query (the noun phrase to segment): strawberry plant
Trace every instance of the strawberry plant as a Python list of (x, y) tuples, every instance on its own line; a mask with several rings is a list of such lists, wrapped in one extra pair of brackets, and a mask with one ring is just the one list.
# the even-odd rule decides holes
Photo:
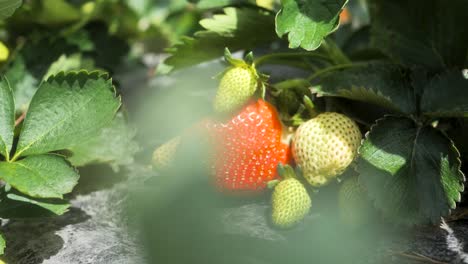
[[(171, 31), (181, 20), (188, 21), (198, 18), (198, 13), (176, 14), (184, 7), (175, 2), (171, 7), (147, 4), (142, 6), (131, 1), (51, 1), (7, 0), (0, 2), (1, 35), (0, 41), (0, 218), (7, 221), (19, 218), (29, 218), (61, 215), (69, 211), (72, 190), (78, 184), (81, 166), (99, 163), (109, 164), (115, 171), (134, 162), (133, 156), (139, 148), (135, 139), (136, 131), (127, 121), (128, 111), (122, 105), (120, 92), (122, 77), (110, 78), (119, 71), (123, 75), (132, 68), (141, 67), (139, 62), (142, 52), (157, 51), (173, 42), (177, 35)], [(15, 240), (7, 234), (6, 239), (0, 234), (0, 254), (3, 254), (9, 240)], [(180, 34), (192, 31), (192, 22), (178, 29)], [(131, 46), (140, 44), (140, 51), (134, 51)], [(155, 39), (150, 47), (144, 42)], [(171, 16), (171, 22), (166, 22), (165, 18)]]
[[(208, 15), (199, 22), (203, 29), (183, 39), (168, 50), (170, 55), (158, 69), (159, 73), (175, 72), (222, 56), (225, 48), (240, 56), (235, 62), (229, 52), (225, 59), (230, 64), (220, 78), (213, 112), (222, 112), (235, 118), (239, 106), (249, 107), (247, 98), (260, 98), (271, 103), (277, 111), (283, 126), (295, 134), (291, 144), (295, 165), (302, 170), (303, 179), (310, 183), (309, 188), (320, 191), (321, 187), (342, 178), (345, 171), (355, 171), (358, 175), (354, 184), (361, 187), (346, 187), (340, 197), (358, 197), (370, 201), (377, 212), (390, 222), (409, 226), (436, 223), (455, 209), (464, 189), (465, 176), (461, 169), (466, 147), (461, 137), (452, 137), (468, 114), (466, 99), (468, 95), (468, 41), (464, 15), (468, 2), (464, 0), (456, 0), (449, 3), (440, 0), (422, 1), (417, 0), (403, 1), (372, 0), (366, 1), (298, 1), (294, 0), (274, 1), (193, 1), (194, 6)], [(233, 184), (232, 180), (255, 171), (246, 160), (241, 162), (226, 153), (221, 159), (223, 178)], [(241, 135), (232, 135), (228, 126), (222, 145), (244, 144), (259, 152), (263, 148), (251, 143), (250, 126), (246, 123)], [(272, 65), (289, 69), (287, 74), (276, 70)], [(246, 151), (236, 151), (244, 154), (243, 158), (255, 162), (255, 158), (245, 155)], [(347, 190), (361, 189), (360, 194), (352, 195)], [(239, 118), (238, 125), (242, 126), (243, 118)], [(245, 53), (246, 62), (239, 59)], [(238, 174), (243, 168), (247, 173)]]
[[(336, 210), (336, 215), (324, 213), (321, 221), (339, 224), (332, 229), (367, 227), (369, 223), (384, 223), (402, 227), (410, 227), (439, 224), (459, 206), (463, 196), (468, 149), (466, 140), (468, 108), (468, 29), (466, 22), (467, 0), (180, 0), (173, 1), (123, 0), (1, 0), (0, 9), (0, 219), (10, 219), (62, 215), (71, 207), (68, 198), (79, 181), (80, 166), (105, 162), (115, 170), (135, 162), (150, 163), (158, 177), (146, 178), (152, 199), (141, 211), (162, 210), (148, 220), (148, 225), (142, 233), (159, 240), (149, 245), (167, 245), (188, 250), (174, 259), (169, 250), (155, 251), (171, 263), (185, 262), (216, 263), (252, 263), (252, 256), (235, 253), (212, 255), (227, 248), (241, 247), (240, 252), (254, 251), (263, 257), (257, 263), (288, 263), (287, 245), (262, 242), (253, 245), (231, 238), (226, 246), (218, 242), (220, 221), (208, 210), (240, 202), (264, 202), (267, 226), (281, 236), (305, 237), (317, 221), (312, 214)], [(288, 241), (298, 251), (309, 253), (309, 240)], [(137, 71), (144, 72), (144, 79), (152, 79), (141, 88), (130, 75)], [(184, 233), (211, 243), (209, 247), (177, 237)], [(244, 218), (228, 227), (253, 225)], [(6, 239), (0, 236), (0, 255), (6, 247)], [(137, 138), (143, 147), (138, 158), (133, 158), (140, 149)], [(152, 101), (151, 93), (157, 94), (157, 100)], [(137, 133), (134, 123), (141, 125)]]
[[(2, 201), (0, 207), (1, 216), (5, 218), (15, 217), (23, 212), (29, 215), (30, 211), (20, 209), (30, 205), (44, 209), (54, 214), (64, 214), (70, 205), (63, 199), (65, 194), (70, 193), (78, 180), (79, 174), (65, 156), (53, 152), (69, 149), (96, 133), (101, 128), (112, 120), (120, 105), (120, 99), (115, 94), (115, 90), (109, 78), (98, 72), (83, 72), (60, 73), (50, 77), (41, 83), (31, 101), (24, 121), (15, 127), (15, 105), (13, 93), (8, 80), (4, 78), (1, 83), (2, 116), (1, 149), (2, 160), (0, 164), (1, 179), (5, 182), (2, 187)], [(18, 126), (20, 132), (15, 136), (15, 130)]]

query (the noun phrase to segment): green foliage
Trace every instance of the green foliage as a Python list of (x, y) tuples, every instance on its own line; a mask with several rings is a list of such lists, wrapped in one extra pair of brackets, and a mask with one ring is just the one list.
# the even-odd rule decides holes
[(6, 242), (3, 236), (3, 235), (0, 234), (0, 255), (4, 254), (4, 251), (6, 246)]
[(425, 88), (421, 100), (421, 109), (426, 115), (440, 117), (448, 116), (453, 117), (457, 116), (464, 117), (468, 117), (468, 103), (466, 99), (468, 95), (468, 79), (464, 77), (461, 71), (457, 71), (451, 70), (434, 77), (431, 79)]
[(76, 21), (80, 19), (81, 14), (80, 10), (74, 7), (74, 6), (63, 0), (43, 0), (41, 4), (41, 10), (43, 11), (38, 13), (37, 18), (38, 22), (42, 24), (55, 24), (68, 23)]
[(196, 4), (197, 8), (203, 9), (207, 9), (220, 8), (230, 5), (232, 5), (242, 3), (246, 3), (250, 2), (254, 4), (256, 2), (252, 0), (248, 1), (249, 0), (192, 0), (189, 2), (193, 2)]
[[(20, 37), (20, 40), (10, 59), (3, 67), (1, 71), (9, 81), (14, 97), (17, 117), (26, 112), (33, 96), (36, 92), (41, 81), (46, 82), (48, 78), (62, 71), (67, 71), (85, 69), (90, 71), (103, 69), (113, 72), (120, 66), (129, 52), (128, 41), (117, 36), (109, 30), (107, 22), (99, 19), (99, 23), (87, 18), (71, 24), (53, 23), (49, 21), (58, 20), (59, 16), (68, 21), (72, 21), (73, 13), (67, 18), (66, 12), (56, 13), (62, 9), (50, 5), (48, 1), (35, 1), (33, 2), (26, 2), (12, 18), (6, 21), (5, 27), (16, 37)], [(59, 3), (77, 11), (89, 12), (92, 8), (94, 16), (100, 16), (104, 6), (112, 9), (121, 4), (112, 0), (105, 0), (86, 4), (86, 1), (63, 2)], [(121, 124), (120, 135), (115, 132), (114, 136), (123, 138), (127, 136), (127, 122)], [(54, 17), (47, 21), (38, 21), (38, 17), (45, 12)], [(94, 132), (89, 131), (89, 138), (98, 137), (101, 129), (97, 126)], [(114, 142), (107, 140), (100, 144), (109, 148)], [(15, 133), (19, 133), (24, 123), (20, 123), (15, 129)], [(129, 151), (126, 159), (131, 160), (135, 151)], [(85, 163), (83, 159), (79, 166), (86, 165), (90, 160)], [(121, 12), (131, 12), (124, 8)], [(113, 17), (106, 14), (105, 18)], [(99, 159), (103, 161), (110, 161), (107, 159)], [(44, 27), (51, 27), (47, 31)], [(83, 151), (82, 155), (89, 155)], [(124, 166), (123, 162), (117, 163)]]
[(460, 170), (459, 154), (450, 139), (431, 126), (418, 124), (409, 118), (389, 116), (378, 121), (369, 132), (360, 149), (360, 156), (358, 162), (358, 171), (362, 180), (366, 184), (369, 194), (376, 204), (377, 208), (381, 209), (385, 216), (397, 222), (410, 224), (431, 223), (437, 223), (441, 216), (447, 216), (451, 208), (455, 208), (455, 202), (460, 201), (460, 194), (463, 190), (464, 175)]
[(60, 199), (40, 198), (33, 198), (13, 190), (8, 193), (3, 195), (2, 203), (0, 207), (0, 216), (3, 218), (26, 218), (37, 217), (52, 216), (61, 215), (67, 212), (70, 206), (70, 204), (64, 200)]
[(13, 94), (7, 79), (3, 78), (0, 82), (0, 145), (0, 154), (4, 156), (7, 159), (9, 159), (9, 154), (13, 145), (14, 129), (15, 116), (14, 101)]
[(79, 176), (77, 172), (66, 162), (65, 158), (57, 155), (49, 154), (30, 156), (14, 162), (6, 162), (0, 163), (0, 171), (3, 180), (7, 182), (13, 187), (23, 193), (35, 198), (63, 198), (63, 194), (69, 193), (77, 183)]
[[(129, 125), (122, 112), (116, 114), (121, 105), (120, 96), (116, 95), (114, 84), (119, 84), (121, 80), (109, 78), (106, 72), (114, 73), (121, 69), (128, 69), (130, 65), (139, 65), (142, 53), (155, 50), (161, 51), (162, 47), (148, 46), (147, 40), (158, 38), (158, 44), (165, 46), (178, 37), (170, 31), (177, 27), (179, 34), (192, 31), (198, 26), (193, 22), (199, 17), (196, 10), (186, 17), (182, 11), (187, 5), (184, 0), (171, 1), (171, 7), (166, 9), (164, 3), (144, 0), (99, 0), (93, 1), (41, 0), (36, 1), (0, 0), (2, 59), (0, 68), (0, 218), (15, 218), (51, 216), (64, 214), (71, 205), (65, 199), (79, 180), (79, 171), (73, 166), (83, 166), (93, 163), (108, 163), (116, 170), (121, 166), (126, 166), (134, 162), (133, 156), (139, 149), (135, 140), (136, 130)], [(4, 253), (5, 241), (0, 236), (0, 255)], [(141, 42), (133, 46), (139, 48), (129, 49), (135, 42)]]
[(110, 122), (120, 105), (120, 98), (116, 96), (110, 79), (106, 79), (98, 72), (91, 73), (81, 72), (66, 74), (62, 73), (51, 77), (46, 81), (42, 82), (31, 102), (21, 132), (16, 153), (14, 158), (27, 155), (38, 154), (64, 149), (76, 144), (94, 134), (101, 128)]
[[(169, 46), (164, 63), (158, 64), (158, 73), (181, 69), (221, 57), (226, 48), (247, 53), (253, 49), (256, 56), (250, 58), (260, 74), (267, 73), (271, 75), (265, 86), (266, 97), (279, 111), (284, 123), (295, 126), (323, 111), (345, 112), (350, 109), (362, 132), (366, 132), (356, 163), (351, 167), (359, 173), (359, 180), (378, 211), (395, 223), (412, 225), (437, 222), (454, 208), (463, 191), (465, 178), (461, 170), (461, 161), (468, 161), (466, 143), (468, 96), (468, 28), (466, 24), (467, 0), (372, 0), (364, 1), (342, 0), (284, 0), (280, 1), (232, 0), (151, 1), (147, 0), (36, 0), (32, 1), (0, 0), (1, 41), (8, 56), (0, 66), (0, 218), (14, 218), (64, 214), (71, 205), (64, 199), (77, 183), (79, 174), (75, 167), (96, 163), (108, 163), (115, 169), (131, 164), (139, 147), (135, 139), (137, 131), (129, 125), (124, 111), (117, 112), (122, 104), (114, 86), (123, 83), (121, 71), (146, 62), (146, 53), (160, 53)], [(171, 126), (167, 130), (190, 126), (184, 120), (193, 120), (201, 108), (188, 112), (180, 102), (186, 97), (196, 105), (204, 105), (214, 81), (204, 77), (198, 72), (190, 76), (181, 71), (193, 93), (185, 90), (164, 104), (155, 104), (167, 124), (156, 123), (156, 127)], [(0, 235), (0, 255), (4, 251), (5, 241)], [(352, 13), (339, 21), (344, 8)], [(109, 78), (105, 72), (116, 73), (114, 80)], [(145, 123), (155, 122), (142, 116)], [(279, 69), (264, 66), (280, 65)], [(180, 119), (172, 117), (182, 112)], [(388, 113), (394, 114), (377, 120)]]
[(468, 30), (466, 26), (466, 16), (467, 0), (454, 0), (449, 2), (442, 0), (414, 0), (410, 1), (402, 0), (389, 1), (385, 0), (371, 0), (372, 38), (373, 45), (388, 54), (393, 60), (408, 66), (414, 65), (427, 67), (432, 70), (441, 70), (447, 67), (461, 67), (466, 64), (466, 57), (468, 53)]
[(398, 112), (410, 114), (416, 111), (415, 103), (416, 99), (404, 70), (397, 65), (389, 63), (367, 63), (362, 65), (355, 64), (342, 70), (338, 69), (323, 75), (318, 86), (314, 87), (313, 91), (322, 96), (336, 96), (371, 103), (394, 110)]
[[(195, 33), (194, 38), (186, 37), (182, 39), (182, 42), (169, 49), (171, 56), (163, 62), (172, 69), (177, 69), (197, 64), (201, 62), (217, 58), (224, 54), (224, 48), (227, 47), (232, 51), (236, 51), (240, 49), (250, 49), (263, 44), (269, 43), (275, 39), (274, 32), (274, 15), (267, 11), (253, 8), (231, 8), (224, 8), (224, 14), (215, 15), (211, 18), (201, 20), (200, 23), (205, 30)], [(256, 38), (250, 38), (253, 34)]]
[[(104, 125), (112, 120), (116, 111), (120, 105), (119, 97), (115, 97), (115, 90), (110, 80), (104, 74), (97, 72), (90, 73), (83, 71), (66, 74), (62, 72), (42, 82), (33, 98), (19, 136), (17, 148), (12, 148), (14, 133), (14, 123), (15, 109), (12, 90), (7, 80), (3, 79), (0, 86), (2, 105), (1, 119), (4, 123), (1, 136), (2, 140), (2, 154), (5, 160), (0, 162), (0, 177), (6, 185), (0, 205), (0, 214), (4, 217), (17, 217), (21, 215), (28, 215), (30, 206), (43, 208), (48, 212), (56, 214), (63, 214), (70, 205), (62, 200), (64, 194), (70, 193), (77, 182), (79, 177), (78, 173), (64, 157), (54, 154), (48, 154), (48, 152), (65, 149), (78, 143), (83, 139), (96, 134)], [(41, 210), (33, 209), (32, 211), (40, 214)]]
[(314, 50), (318, 48), (325, 37), (337, 29), (339, 22), (339, 14), (348, 0), (311, 0), (307, 1), (293, 0), (282, 0), (282, 9), (278, 14), (276, 18), (276, 31), (280, 37), (288, 33), (289, 47), (294, 48), (302, 47), (306, 50)]
[(12, 15), (17, 8), (21, 5), (22, 1), (23, 0), (0, 0), (0, 19), (4, 19)]
[(83, 58), (82, 53), (77, 53), (69, 55), (64, 54), (59, 57), (56, 61), (52, 63), (47, 71), (43, 76), (43, 80), (46, 80), (53, 75), (57, 74), (62, 71), (64, 72), (80, 70), (86, 70), (91, 71), (95, 68), (93, 60), (88, 58)]
[(26, 111), (30, 101), (37, 89), (38, 79), (32, 75), (30, 71), (26, 67), (25, 61), (21, 55), (18, 55), (7, 70), (3, 73), (9, 82), (14, 95), (15, 107), (16, 112), (24, 112)]
[[(280, 82), (267, 86), (267, 92), (279, 110), (284, 123), (296, 125), (324, 110), (328, 111), (353, 110), (352, 117), (362, 124), (363, 129), (368, 130), (377, 117), (390, 113), (400, 115), (396, 117), (389, 116), (375, 123), (362, 145), (356, 168), (377, 209), (397, 223), (410, 224), (437, 222), (454, 208), (463, 189), (464, 177), (460, 169), (460, 156), (453, 142), (444, 134), (448, 130), (450, 135), (457, 135), (457, 142), (464, 142), (460, 133), (454, 133), (452, 125), (468, 115), (467, 95), (468, 79), (462, 70), (468, 66), (468, 32), (465, 26), (467, 0), (454, 0), (449, 3), (441, 0), (388, 1), (384, 0), (369, 0), (368, 5), (352, 0), (348, 8), (352, 16), (340, 22), (340, 14), (349, 1), (306, 1), (284, 0), (274, 22), (277, 36), (287, 36), (288, 45), (290, 49), (303, 48), (308, 52), (285, 52), (274, 47), (264, 49), (263, 43), (273, 43), (284, 46), (280, 39), (271, 35), (270, 24), (261, 26), (258, 21), (263, 18), (271, 19), (272, 14), (249, 7), (252, 3), (248, 1), (195, 1), (198, 8), (218, 9), (225, 5), (224, 14), (215, 14), (212, 19), (200, 21), (205, 30), (170, 49), (171, 56), (164, 62), (175, 69), (192, 65), (221, 56), (224, 48), (247, 51), (257, 46), (265, 54), (256, 58), (254, 62), (261, 72), (263, 64), (277, 64), (312, 71), (308, 77), (299, 74), (282, 78)], [(311, 95), (299, 88), (305, 85), (311, 88), (313, 103), (306, 104), (303, 97)], [(329, 97), (343, 98), (347, 100), (333, 99)], [(272, 81), (279, 76), (272, 76)]]

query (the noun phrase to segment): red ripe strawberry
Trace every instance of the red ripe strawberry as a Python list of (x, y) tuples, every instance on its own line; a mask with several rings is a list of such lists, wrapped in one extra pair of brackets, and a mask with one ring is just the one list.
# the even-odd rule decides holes
[(214, 139), (215, 147), (215, 155), (212, 169), (216, 180), (216, 184), (221, 190), (240, 191), (256, 191), (265, 189), (268, 182), (278, 177), (276, 168), (279, 163), (286, 164), (290, 162), (291, 158), (289, 142), (283, 142), (283, 128), (277, 112), (273, 106), (260, 98), (259, 100), (249, 103), (236, 115), (232, 119), (225, 123), (216, 123), (212, 124), (210, 130)]

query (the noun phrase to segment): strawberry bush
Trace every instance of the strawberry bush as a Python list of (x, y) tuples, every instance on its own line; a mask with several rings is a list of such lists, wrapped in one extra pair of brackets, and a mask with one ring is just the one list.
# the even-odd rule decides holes
[[(216, 92), (207, 115), (219, 121), (209, 125), (201, 122), (212, 143), (217, 146), (207, 157), (209, 170), (202, 172), (210, 175), (222, 193), (245, 194), (245, 190), (272, 196), (264, 187), (268, 185), (273, 188), (270, 219), (274, 227), (301, 226), (300, 220), (309, 214), (308, 198), (313, 199), (310, 212), (314, 211), (314, 198), (324, 192), (332, 192), (343, 220), (354, 225), (365, 225), (367, 216), (377, 221), (407, 227), (437, 224), (450, 215), (461, 200), (465, 179), (462, 166), (466, 160), (464, 133), (467, 112), (468, 74), (468, 41), (463, 19), (468, 1), (394, 1), (380, 0), (358, 1), (207, 1), (193, 1), (193, 6), (207, 15), (200, 20), (201, 30), (183, 38), (169, 49), (169, 56), (158, 68), (158, 72), (176, 74), (186, 69), (224, 56), (225, 70), (216, 75), (217, 84), (209, 84)], [(282, 127), (276, 129), (282, 136), (274, 137), (266, 131), (274, 130), (263, 115), (251, 108), (254, 101), (270, 103), (278, 113), (265, 116), (281, 119)], [(290, 143), (293, 161), (281, 159), (283, 152), (276, 146), (278, 138)], [(275, 187), (291, 178), (299, 179), (299, 187)], [(295, 167), (296, 173), (284, 166), (288, 163)], [(286, 179), (280, 180), (283, 171), (288, 171)], [(301, 186), (305, 186), (309, 194), (305, 196)], [(273, 146), (266, 151), (264, 145)]]
[[(2, 0), (0, 4), (0, 187), (0, 219), (11, 219), (62, 215), (71, 207), (68, 198), (79, 181), (80, 167), (103, 162), (115, 170), (136, 163), (152, 166), (154, 177), (144, 176), (146, 184), (135, 192), (139, 198), (129, 211), (131, 215), (148, 214), (141, 220), (150, 255), (170, 263), (187, 263), (195, 259), (210, 263), (261, 263), (231, 252), (214, 256), (211, 252), (226, 252), (217, 231), (221, 224), (208, 210), (253, 202), (268, 205), (268, 227), (281, 234), (320, 235), (311, 216), (316, 212), (334, 211), (323, 221), (337, 224), (330, 229), (352, 230), (380, 224), (410, 228), (437, 224), (449, 217), (462, 200), (468, 151), (465, 135), (468, 130), (468, 30), (465, 23), (468, 0), (307, 0), (179, 0), (175, 1), (123, 0)], [(289, 262), (280, 252), (288, 245), (245, 240), (231, 235), (226, 245), (264, 256), (264, 263)], [(125, 78), (142, 68), (148, 81), (143, 88)], [(288, 249), (309, 252), (304, 239), (292, 243)], [(208, 246), (187, 240), (185, 235), (202, 239)], [(0, 255), (8, 243), (0, 235)], [(185, 254), (174, 254), (174, 248), (186, 250)], [(168, 247), (154, 249), (154, 244)]]
[[(451, 211), (461, 199), (465, 178), (461, 168), (465, 146), (463, 141), (451, 135), (459, 133), (468, 109), (466, 105), (468, 49), (463, 17), (467, 6), (467, 1), (453, 1), (449, 4), (438, 1), (393, 1), (377, 0), (356, 2), (340, 1), (270, 1), (260, 2), (196, 1), (194, 6), (213, 15), (200, 21), (202, 29), (169, 49), (170, 55), (159, 68), (160, 71), (175, 71), (221, 56), (226, 48), (225, 58), (231, 65), (222, 76), (214, 103), (214, 110), (221, 109), (234, 115), (251, 98), (262, 98), (272, 103), (278, 111), (281, 122), (295, 132), (292, 145), (294, 160), (309, 183), (318, 189), (347, 170), (355, 171), (375, 208), (385, 218), (395, 223), (407, 225), (437, 223)], [(292, 77), (273, 76), (279, 73), (268, 71), (267, 65), (281, 65), (298, 69)], [(249, 173), (240, 168), (221, 177), (234, 181), (237, 187), (245, 182), (231, 175), (239, 173), (240, 177), (248, 177)], [(325, 112), (338, 112), (355, 121), (340, 121), (338, 117), (320, 119)], [(230, 52), (246, 51), (245, 61), (233, 59)], [(252, 149), (231, 143), (232, 151), (245, 153)], [(253, 134), (239, 132), (251, 145)], [(249, 124), (239, 117), (239, 121), (231, 124)], [(275, 178), (273, 173), (261, 183)], [(247, 162), (247, 166), (250, 170), (256, 167)], [(360, 132), (356, 132), (356, 122), (360, 125)], [(356, 14), (356, 18), (349, 17), (349, 13)], [(226, 151), (222, 155), (232, 155)], [(361, 131), (364, 135), (361, 143)]]
[[(9, 220), (63, 215), (69, 210), (71, 193), (79, 181), (81, 167), (92, 164), (109, 164), (115, 171), (135, 163), (134, 155), (140, 149), (136, 139), (136, 128), (129, 123), (127, 107), (122, 106), (121, 83), (126, 73), (135, 68), (145, 68), (140, 61), (144, 52), (159, 51), (174, 41), (178, 34), (171, 31), (181, 20), (188, 21), (198, 16), (196, 12), (179, 13), (186, 2), (173, 3), (170, 7), (165, 4), (137, 3), (130, 1), (51, 1), (8, 0), (0, 2), (1, 35), (0, 40), (0, 176), (0, 219)], [(9, 241), (16, 238), (0, 236), (0, 253), (2, 256)], [(192, 23), (177, 28), (180, 35), (192, 31)], [(171, 15), (170, 21), (164, 20)]]

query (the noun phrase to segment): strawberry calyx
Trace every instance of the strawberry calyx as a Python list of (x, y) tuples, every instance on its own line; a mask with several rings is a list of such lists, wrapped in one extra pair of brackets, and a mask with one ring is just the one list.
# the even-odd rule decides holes
[(310, 90), (310, 82), (304, 79), (292, 79), (286, 81), (280, 82), (273, 85), (272, 84), (270, 93), (277, 105), (281, 119), (286, 125), (290, 126), (297, 127), (304, 122), (318, 115), (318, 111), (311, 98), (313, 95)]
[(265, 99), (266, 89), (266, 84), (270, 76), (259, 72), (258, 72), (255, 65), (254, 60), (253, 52), (250, 52), (245, 55), (243, 60), (239, 59), (233, 57), (229, 49), (226, 46), (224, 53), (224, 59), (230, 66), (219, 75), (224, 75), (224, 73), (231, 69), (235, 67), (241, 67), (246, 68), (250, 70), (257, 80), (257, 84), (254, 97), (257, 98)]
[(281, 164), (278, 164), (277, 168), (279, 176), (284, 179), (292, 178), (296, 178), (296, 174), (293, 168), (289, 165), (288, 164), (284, 165), (280, 163)]
[(282, 179), (278, 179), (272, 180), (267, 183), (267, 187), (270, 189), (275, 189), (273, 188), (283, 180), (289, 179), (292, 178), (297, 179), (297, 174), (295, 170), (288, 164), (285, 165), (281, 163), (280, 162), (277, 166), (277, 170), (278, 176)]

